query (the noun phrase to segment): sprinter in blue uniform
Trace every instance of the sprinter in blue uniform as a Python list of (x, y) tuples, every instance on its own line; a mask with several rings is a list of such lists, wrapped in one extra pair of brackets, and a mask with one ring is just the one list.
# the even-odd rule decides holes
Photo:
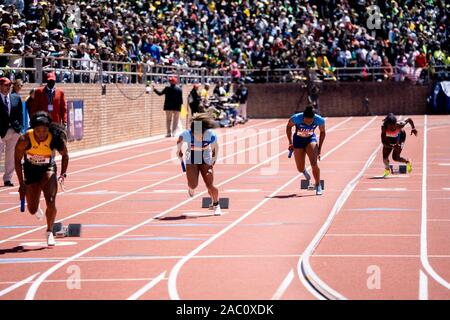
[[(306, 180), (310, 180), (311, 177), (305, 168), (305, 159), (307, 153), (311, 165), (313, 174), (315, 181), (316, 195), (322, 195), (323, 191), (320, 182), (320, 169), (317, 162), (320, 159), (321, 151), (326, 134), (325, 129), (325, 119), (314, 113), (312, 106), (307, 106), (302, 113), (295, 114), (290, 118), (286, 128), (286, 133), (289, 144), (289, 150), (294, 150), (294, 156), (297, 168), (299, 172), (304, 174)], [(319, 127), (320, 132), (319, 143), (314, 132), (317, 127)], [(295, 127), (295, 131), (292, 135), (292, 128)]]
[(179, 158), (182, 159), (183, 153), (181, 148), (183, 143), (187, 143), (187, 148), (185, 157), (186, 169), (186, 174), (188, 185), (188, 194), (192, 197), (198, 184), (199, 174), (201, 174), (212, 200), (212, 205), (211, 207), (214, 211), (214, 215), (221, 215), (221, 209), (219, 203), (219, 191), (214, 185), (214, 166), (217, 159), (218, 151), (218, 138), (216, 132), (212, 129), (216, 126), (214, 121), (207, 113), (199, 113), (193, 116), (190, 130), (185, 130), (179, 137), (177, 143), (177, 153)]

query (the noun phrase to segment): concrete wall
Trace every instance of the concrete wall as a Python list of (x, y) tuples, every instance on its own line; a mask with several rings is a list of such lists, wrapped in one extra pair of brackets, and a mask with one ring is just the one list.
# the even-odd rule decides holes
[[(77, 100), (84, 100), (84, 136), (82, 140), (69, 143), (69, 150), (74, 151), (116, 143), (135, 139), (158, 135), (166, 133), (165, 114), (163, 110), (164, 96), (159, 96), (154, 93), (146, 94), (144, 85), (106, 84), (106, 95), (102, 95), (101, 85), (87, 84), (56, 84), (64, 91), (66, 99)], [(26, 83), (21, 93), (23, 100), (27, 97), (31, 88), (37, 87)], [(186, 101), (190, 87), (184, 85), (183, 92), (183, 97)], [(159, 90), (165, 86), (156, 86)]]
[[(407, 83), (381, 82), (360, 82), (354, 83), (336, 82), (320, 83), (320, 96), (319, 101), (320, 113), (325, 116), (362, 116), (370, 113), (382, 115), (392, 112), (399, 114), (424, 114), (426, 110), (426, 98), (431, 91), (431, 86), (418, 86)], [(297, 111), (303, 111), (307, 98), (306, 90), (299, 84), (257, 84), (249, 85), (248, 113), (251, 118), (285, 118)], [(369, 98), (369, 112), (364, 106), (363, 102), (365, 97)]]

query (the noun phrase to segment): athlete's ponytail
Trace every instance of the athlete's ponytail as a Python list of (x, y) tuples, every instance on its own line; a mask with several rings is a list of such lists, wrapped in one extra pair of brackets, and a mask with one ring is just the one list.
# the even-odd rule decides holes
[(383, 125), (385, 126), (389, 125), (393, 125), (397, 123), (397, 119), (396, 117), (393, 113), (389, 113), (384, 119), (383, 121)]
[(56, 149), (59, 151), (62, 151), (67, 142), (67, 137), (65, 129), (60, 125), (54, 122), (52, 122), (49, 127), (49, 131), (52, 135), (52, 140), (50, 146), (51, 150)]
[(307, 107), (306, 105), (305, 111), (304, 109), (303, 116), (306, 118), (314, 118), (315, 113), (314, 112), (313, 107), (312, 105), (308, 105)]

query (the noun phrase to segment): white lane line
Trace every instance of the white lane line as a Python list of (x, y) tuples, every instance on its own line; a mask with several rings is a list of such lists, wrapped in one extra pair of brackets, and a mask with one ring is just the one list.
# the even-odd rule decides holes
[[(422, 202), (421, 237), (421, 250), (420, 252), (422, 265), (427, 273), (436, 281), (443, 286), (449, 290), (450, 290), (450, 283), (440, 276), (433, 268), (429, 262), (428, 258), (427, 239), (427, 157), (428, 140), (427, 135), (427, 115), (425, 115), (424, 123), (424, 127), (423, 158), (422, 165), (423, 163), (422, 182)], [(424, 290), (422, 287), (419, 289)], [(419, 293), (422, 295), (423, 293)]]
[[(200, 245), (192, 251), (182, 259), (174, 266), (169, 275), (169, 279), (168, 283), (169, 289), (169, 295), (171, 299), (176, 300), (180, 300), (180, 296), (179, 296), (176, 283), (177, 281), (178, 274), (185, 263), (218, 238), (227, 232), (242, 221), (249, 216), (263, 205), (282, 190), (299, 178), (301, 174), (298, 174), (273, 192), (269, 197), (267, 197), (232, 223)], [(329, 155), (349, 141), (362, 131), (376, 119), (375, 117), (356, 132), (343, 141), (325, 154), (322, 158), (323, 160)], [(344, 123), (344, 121), (327, 131), (331, 131)], [(288, 151), (285, 151), (275, 156), (278, 157), (282, 154), (284, 154)]]
[(154, 190), (153, 193), (161, 193), (165, 194), (170, 193), (187, 193), (187, 189), (168, 189), (164, 190)]
[[(103, 257), (100, 256), (96, 257), (80, 257), (72, 261), (80, 263), (85, 262), (107, 261), (111, 262), (130, 261), (165, 260), (177, 260), (183, 258), (183, 256), (119, 256)], [(410, 259), (419, 259), (421, 255), (389, 254), (314, 254), (314, 258), (359, 258), (363, 259), (370, 258), (384, 258), (382, 259), (390, 258), (395, 259), (399, 258)], [(255, 259), (263, 259), (300, 258), (301, 256), (297, 254), (291, 254), (287, 255), (280, 254), (276, 255), (196, 255), (191, 259), (246, 259), (250, 258)], [(26, 258), (20, 259), (0, 259), (0, 265), (12, 264), (16, 265), (25, 264), (31, 264), (57, 262), (64, 260), (67, 257), (47, 257), (49, 258), (27, 259)], [(435, 259), (449, 259), (450, 255), (431, 255), (428, 257)]]
[(419, 272), (419, 300), (428, 300), (428, 278), (426, 274), (421, 270)]
[(327, 219), (319, 231), (303, 253), (301, 258), (298, 263), (297, 270), (302, 282), (308, 284), (307, 288), (312, 294), (316, 291), (328, 299), (333, 299), (346, 300), (346, 297), (333, 289), (320, 278), (314, 271), (310, 263), (309, 259), (313, 254), (322, 239), (331, 225), (334, 218), (338, 213), (352, 192), (355, 188), (357, 184), (374, 160), (382, 145), (379, 145), (371, 155), (358, 175), (353, 178), (346, 186), (340, 195), (332, 209)]
[(441, 188), (446, 191), (450, 191), (450, 188), (446, 187), (443, 187), (445, 188)]
[(395, 188), (368, 188), (369, 191), (386, 191), (393, 192), (404, 191), (408, 191), (408, 189), (406, 188), (397, 187)]
[[(46, 270), (32, 285), (27, 292), (25, 299), (28, 300), (33, 300), (39, 287), (44, 280), (60, 268), (70, 262), (86, 254), (107, 243), (108, 243), (121, 236), (137, 229), (165, 215), (189, 202), (190, 202), (206, 193), (207, 191), (199, 192), (196, 196), (187, 199), (153, 217), (133, 226), (132, 227), (114, 235), (109, 238), (83, 250), (72, 256), (67, 258), (59, 263)], [(269, 162), (281, 154), (287, 153), (287, 150), (271, 158), (269, 158), (254, 166), (228, 179), (217, 185), (219, 187), (242, 176), (255, 169)], [(278, 136), (278, 137), (256, 145), (250, 148), (245, 148), (224, 158), (225, 159), (250, 150), (257, 149), (261, 146), (280, 140), (284, 136)], [(146, 186), (129, 193), (132, 194), (141, 191), (150, 187)], [(183, 173), (171, 178), (165, 180), (173, 179), (183, 175)], [(341, 124), (349, 120), (341, 122)]]
[[(58, 195), (62, 195), (73, 191), (89, 187), (95, 185), (122, 177), (155, 167), (168, 163), (169, 163), (174, 161), (178, 159), (176, 157), (166, 160), (144, 167), (121, 174), (117, 175), (90, 183), (61, 192), (58, 193)], [(244, 140), (258, 135), (262, 133), (257, 131), (257, 133), (235, 140), (234, 139), (220, 146), (224, 146), (235, 143), (238, 141)], [(1, 210), (0, 213), (2, 213), (14, 210), (20, 207), (20, 205)], [(109, 165), (113, 164), (117, 162), (124, 161), (131, 158), (124, 158), (119, 160), (108, 163)], [(285, 125), (281, 125), (274, 128), (279, 128)], [(87, 169), (93, 169), (97, 167), (91, 167)], [(40, 200), (44, 200), (44, 197), (41, 197)], [(172, 149), (175, 147), (171, 147), (167, 149)], [(142, 156), (145, 154), (141, 154), (138, 156)], [(74, 172), (70, 173), (74, 175)], [(155, 153), (157, 151), (152, 151)]]
[[(14, 283), (13, 285), (1, 291), (0, 292), (0, 297), (5, 295), (26, 284), (32, 281), (39, 273), (39, 272), (21, 281), (17, 282), (11, 282)], [(11, 283), (6, 283), (9, 284)]]
[[(111, 153), (119, 151), (123, 151), (143, 146), (150, 145), (167, 141), (172, 143), (176, 140), (167, 139), (164, 135), (158, 135), (156, 136), (128, 141), (121, 142), (114, 144), (77, 151), (70, 154), (71, 161), (84, 159), (97, 156)], [(276, 118), (271, 120), (265, 121), (254, 124), (247, 127), (239, 128), (236, 130), (246, 130), (252, 128), (256, 126), (264, 125), (278, 120)], [(60, 160), (61, 156), (57, 156), (55, 160)], [(223, 131), (227, 134), (226, 130)]]
[(280, 300), (288, 288), (294, 278), (294, 271), (295, 270), (291, 269), (288, 274), (283, 281), (272, 297), (271, 300)]
[(166, 272), (167, 271), (164, 271), (157, 277), (153, 279), (143, 287), (136, 292), (128, 298), (126, 299), (129, 300), (136, 300), (138, 299), (152, 288), (158, 284), (158, 283), (164, 279)]
[(450, 166), (450, 163), (439, 163), (439, 166)]
[[(109, 203), (120, 199), (128, 196), (132, 194), (136, 194), (144, 190), (164, 183), (175, 179), (183, 175), (183, 173), (177, 175), (170, 178), (164, 179), (157, 182), (134, 191), (130, 193), (126, 193), (110, 200), (84, 210), (55, 221), (56, 222), (61, 222), (72, 218), (80, 215), (86, 212), (91, 211), (97, 208)], [(121, 174), (102, 180), (83, 186), (67, 190), (67, 192), (73, 191), (79, 189), (96, 184), (114, 179), (118, 177), (124, 176), (151, 168), (156, 167), (164, 163), (170, 162), (177, 158), (173, 158), (168, 160), (167, 160), (128, 172)], [(12, 236), (6, 239), (0, 240), (0, 244), (20, 237), (34, 232), (42, 229), (46, 228), (46, 225), (42, 225), (44, 226), (34, 228), (34, 229)], [(240, 140), (259, 135), (261, 133), (258, 133), (228, 142), (222, 145), (222, 147)], [(250, 148), (242, 150), (226, 157), (225, 159), (246, 151), (254, 149), (255, 147)], [(0, 213), (21, 207), (17, 206), (6, 210), (0, 212)], [(269, 143), (277, 139), (273, 139), (260, 145), (264, 145)]]
[[(80, 278), (80, 279), (76, 281), (85, 282), (135, 282), (140, 281), (138, 282), (144, 281), (155, 280), (151, 278), (111, 278), (91, 279), (86, 279)], [(58, 280), (47, 280), (43, 282), (45, 283), (67, 283), (67, 279), (62, 279)], [(0, 282), (0, 284), (9, 284), (14, 283), (16, 282), (10, 281), (6, 281), (4, 282)]]
[(250, 193), (263, 191), (260, 189), (226, 189), (228, 190), (224, 190), (223, 193)]
[(324, 236), (327, 237), (420, 237), (420, 234), (330, 234), (328, 233)]

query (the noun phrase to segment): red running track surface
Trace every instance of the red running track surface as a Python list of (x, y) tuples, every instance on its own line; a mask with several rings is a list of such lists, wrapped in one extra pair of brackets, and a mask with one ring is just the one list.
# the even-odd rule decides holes
[[(65, 223), (83, 223), (83, 237), (56, 239), (60, 245), (49, 249), (45, 244), (45, 226), (32, 215), (19, 213), (17, 188), (0, 188), (0, 299), (316, 299), (320, 297), (358, 299), (449, 299), (450, 295), (446, 286), (450, 280), (450, 217), (449, 202), (450, 146), (445, 142), (450, 130), (450, 118), (446, 116), (427, 116), (427, 144), (424, 148), (424, 116), (413, 116), (419, 132), (418, 137), (408, 136), (403, 154), (413, 160), (412, 174), (384, 179), (373, 178), (383, 173), (379, 136), (382, 117), (328, 118), (326, 139), (320, 164), (322, 179), (326, 179), (324, 196), (315, 196), (314, 192), (299, 189), (300, 180), (293, 159), (288, 159), (285, 132), (286, 119), (254, 120), (236, 129), (218, 129), (221, 160), (215, 168), (215, 181), (222, 197), (230, 197), (230, 208), (221, 216), (212, 216), (211, 211), (201, 208), (201, 198), (207, 194), (201, 179), (194, 198), (188, 198), (185, 177), (174, 154), (175, 139), (162, 139), (71, 159), (65, 189), (57, 198), (58, 218)], [(426, 154), (426, 179), (423, 179), (423, 150)], [(343, 192), (352, 188), (344, 199)]]

